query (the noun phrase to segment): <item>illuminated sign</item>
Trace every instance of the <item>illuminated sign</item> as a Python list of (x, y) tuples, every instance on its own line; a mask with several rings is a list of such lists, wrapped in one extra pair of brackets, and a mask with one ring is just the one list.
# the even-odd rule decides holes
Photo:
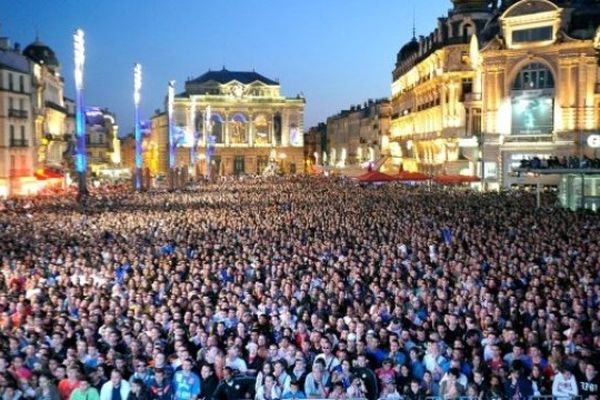
[(600, 148), (600, 135), (596, 134), (592, 134), (594, 135), (590, 135), (587, 139), (587, 143), (589, 147), (594, 148)]

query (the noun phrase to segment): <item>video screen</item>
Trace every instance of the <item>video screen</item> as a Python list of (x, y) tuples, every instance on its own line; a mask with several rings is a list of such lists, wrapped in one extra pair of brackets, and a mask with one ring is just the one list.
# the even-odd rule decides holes
[(518, 96), (512, 98), (512, 135), (524, 135), (551, 134), (553, 130), (553, 98), (546, 96)]

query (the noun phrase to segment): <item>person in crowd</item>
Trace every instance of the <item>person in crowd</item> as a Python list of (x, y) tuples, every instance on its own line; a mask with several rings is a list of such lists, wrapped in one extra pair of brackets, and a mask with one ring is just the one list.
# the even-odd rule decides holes
[(100, 395), (96, 388), (91, 385), (89, 378), (85, 375), (80, 375), (79, 380), (79, 386), (75, 389), (73, 391), (70, 396), (70, 400), (99, 400)]
[(584, 400), (593, 398), (600, 399), (600, 378), (598, 375), (597, 369), (592, 361), (587, 361), (585, 364), (585, 368), (584, 372), (578, 380), (578, 393)]
[(569, 368), (563, 365), (558, 373), (554, 376), (552, 386), (552, 395), (558, 398), (564, 398), (568, 399), (577, 396), (579, 392), (577, 382), (574, 376)]
[(359, 375), (355, 375), (352, 379), (350, 387), (346, 391), (346, 393), (349, 398), (356, 399), (367, 398), (367, 388), (364, 382)]
[(280, 392), (279, 386), (273, 375), (269, 374), (264, 377), (263, 384), (258, 389), (255, 396), (255, 400), (275, 400), (280, 399), (281, 395), (281, 390)]
[(127, 400), (130, 390), (130, 385), (126, 380), (122, 378), (121, 372), (117, 369), (113, 369), (110, 375), (110, 379), (105, 383), (103, 385), (100, 392), (100, 400)]
[[(173, 387), (171, 382), (166, 379), (164, 370), (161, 368), (155, 368), (154, 373), (153, 381), (149, 384), (148, 390), (149, 396), (151, 400), (171, 400), (173, 395)], [(205, 388), (203, 384), (201, 384), (201, 388)]]
[(301, 389), (302, 386), (300, 381), (294, 380), (290, 381), (290, 386), (288, 390), (284, 392), (283, 393), (281, 397), (282, 400), (301, 400), (306, 399), (306, 395)]
[(60, 394), (62, 400), (69, 400), (72, 393), (75, 389), (79, 387), (80, 382), (79, 377), (79, 371), (75, 367), (71, 367), (67, 369), (67, 377), (59, 381), (58, 386), (58, 390)]
[(52, 379), (46, 374), (42, 373), (38, 380), (38, 387), (35, 396), (35, 400), (60, 400), (60, 394), (56, 386), (52, 383)]
[(174, 374), (173, 381), (173, 400), (196, 400), (201, 392), (200, 377), (192, 371), (193, 364), (191, 358), (185, 358), (182, 363), (182, 369)]

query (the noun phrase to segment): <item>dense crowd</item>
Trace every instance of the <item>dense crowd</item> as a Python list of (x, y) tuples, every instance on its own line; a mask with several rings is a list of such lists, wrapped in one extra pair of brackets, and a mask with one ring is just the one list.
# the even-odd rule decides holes
[(520, 163), (520, 168), (529, 169), (600, 169), (600, 158), (596, 157), (592, 158), (585, 156), (579, 157), (575, 156), (565, 157), (550, 156), (549, 158), (540, 158), (536, 156), (528, 159), (522, 159)]
[(600, 348), (600, 215), (535, 207), (535, 197), (521, 192), (482, 193), (402, 187), (398, 185), (363, 187), (342, 179), (276, 178), (202, 185), (192, 192), (135, 194), (120, 190), (93, 195), (82, 206), (69, 196), (3, 201), (0, 213), (0, 393), (3, 400), (232, 400), (249, 397), (259, 400), (318, 398), (423, 399), (428, 395), (452, 400), (464, 396), (485, 399), (525, 398), (536, 394), (598, 399), (599, 385), (597, 372)]

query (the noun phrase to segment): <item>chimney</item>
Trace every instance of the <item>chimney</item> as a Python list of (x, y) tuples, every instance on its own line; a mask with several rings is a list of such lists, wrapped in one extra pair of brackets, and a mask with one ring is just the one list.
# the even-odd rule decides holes
[(20, 43), (15, 43), (14, 46), (14, 50), (15, 52), (19, 52), (21, 51), (21, 47)]
[(10, 44), (10, 39), (7, 37), (0, 37), (0, 49), (3, 50), (10, 50), (11, 45)]

